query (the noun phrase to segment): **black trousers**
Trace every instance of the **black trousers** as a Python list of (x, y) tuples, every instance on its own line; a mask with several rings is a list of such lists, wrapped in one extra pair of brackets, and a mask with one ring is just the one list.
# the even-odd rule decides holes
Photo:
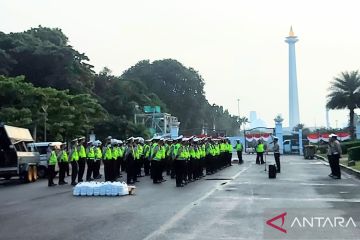
[(68, 166), (68, 162), (60, 162), (58, 163), (59, 167), (59, 184), (62, 183), (64, 183), (65, 182), (65, 178), (66, 166)]
[(153, 183), (155, 183), (162, 180), (161, 162), (161, 161), (152, 160), (151, 163), (151, 172), (153, 176)]
[(68, 177), (69, 175), (70, 177), (70, 172), (69, 163), (67, 162), (65, 166), (65, 171)]
[(55, 165), (48, 165), (48, 186), (52, 185), (53, 184), (54, 184), (53, 180), (55, 176)]
[(76, 181), (77, 176), (78, 172), (78, 162), (76, 161), (72, 161), (71, 164), (72, 170), (71, 179), (71, 183), (75, 183)]
[(115, 178), (116, 178), (120, 177), (121, 173), (120, 175), (121, 167), (121, 162), (122, 160), (119, 156), (116, 161), (114, 162), (116, 162), (115, 167)]
[(263, 152), (257, 152), (256, 163), (260, 163), (260, 160), (262, 165), (264, 163), (263, 156)]
[(78, 174), (78, 182), (82, 182), (83, 181), (83, 177), (85, 169), (86, 158), (79, 158), (78, 165), (79, 169)]
[(280, 153), (274, 153), (274, 156), (277, 168), (277, 171), (280, 172), (280, 168), (281, 170), (280, 165)]
[(93, 169), (92, 174), (94, 179), (98, 177), (99, 177), (100, 173), (100, 169), (101, 161), (99, 158), (97, 161), (96, 159), (93, 163), (93, 167), (92, 171)]
[(113, 181), (113, 163), (116, 161), (110, 160), (105, 160), (103, 161), (104, 165), (104, 169), (105, 181)]
[(243, 163), (242, 155), (242, 151), (237, 151), (237, 154), (239, 161), (238, 163), (241, 164)]
[(136, 161), (130, 154), (127, 158), (126, 160), (127, 182), (128, 184), (133, 182), (134, 184), (137, 180), (135, 165), (135, 161)]
[(333, 154), (328, 156), (329, 160), (329, 164), (330, 164), (331, 171), (333, 175), (341, 178), (341, 172), (339, 163), (340, 155), (338, 154)]
[(94, 166), (94, 159), (87, 159), (87, 170), (86, 177), (86, 181), (90, 181)]
[(144, 162), (144, 171), (146, 176), (150, 174), (150, 160), (149, 159), (145, 159)]
[(176, 186), (178, 187), (182, 185), (184, 178), (182, 177), (186, 174), (184, 174), (185, 166), (185, 161), (183, 160), (175, 160), (174, 163), (174, 168), (176, 176)]

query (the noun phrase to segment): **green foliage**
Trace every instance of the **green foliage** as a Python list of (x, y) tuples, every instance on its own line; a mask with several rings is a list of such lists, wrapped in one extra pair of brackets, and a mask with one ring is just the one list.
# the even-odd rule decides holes
[(25, 82), (23, 77), (17, 77), (15, 78), (0, 76), (0, 120), (8, 124), (21, 127), (36, 128), (45, 121), (45, 113), (44, 109), (46, 110), (47, 124), (47, 128), (49, 132), (49, 136), (55, 138), (59, 139), (61, 135), (65, 140), (79, 135), (83, 135), (88, 131), (94, 127), (94, 125), (106, 117), (106, 112), (97, 102), (94, 98), (87, 94), (71, 95), (66, 91), (61, 91), (51, 88), (39, 88), (35, 87), (30, 83)]
[(187, 68), (177, 61), (172, 59), (165, 59), (152, 62), (148, 60), (141, 61), (123, 73), (122, 78), (134, 81), (142, 81), (147, 87), (149, 92), (153, 92), (165, 103), (170, 113), (178, 118), (181, 123), (181, 131), (191, 130), (192, 133), (199, 133), (203, 125), (211, 129), (214, 124), (218, 130), (226, 130), (229, 135), (238, 133), (239, 125), (237, 121), (237, 117), (231, 116), (228, 111), (223, 109), (223, 107), (215, 105), (210, 105), (205, 96), (204, 87), (204, 81), (197, 71), (192, 68)]
[(358, 147), (353, 147), (348, 149), (348, 158), (349, 160), (360, 161), (360, 146), (356, 146)]
[(351, 141), (347, 142), (342, 142), (341, 145), (342, 152), (343, 154), (347, 154), (349, 149), (351, 148), (360, 146), (360, 141)]
[(321, 154), (327, 154), (328, 146), (326, 145), (320, 145), (317, 147), (317, 151)]
[(359, 93), (360, 85), (360, 76), (358, 71), (352, 71), (350, 72), (342, 72), (339, 77), (335, 77), (332, 83), (330, 89), (329, 87), (330, 92), (327, 97), (328, 97), (327, 107), (330, 109), (343, 109), (347, 108), (350, 112), (350, 116), (349, 127), (351, 138), (353, 139), (355, 138), (354, 119), (354, 110), (359, 106), (360, 102), (360, 91)]
[(56, 28), (52, 29), (39, 26), (24, 32), (5, 34), (0, 31), (0, 75), (14, 76), (24, 75), (28, 81), (39, 87), (52, 87), (63, 90), (68, 89), (73, 93), (90, 92), (93, 86), (93, 67), (85, 62), (89, 61), (87, 56), (75, 50), (68, 44), (68, 40), (61, 30)]

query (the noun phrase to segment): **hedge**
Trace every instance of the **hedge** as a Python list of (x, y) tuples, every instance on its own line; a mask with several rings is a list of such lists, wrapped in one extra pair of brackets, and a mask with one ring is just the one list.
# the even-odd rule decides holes
[(350, 142), (345, 142), (341, 143), (342, 153), (342, 154), (346, 154), (348, 153), (348, 149), (351, 148), (360, 146), (360, 141), (348, 141)]
[(360, 161), (360, 146), (355, 147), (349, 148), (348, 149), (348, 158), (349, 160)]

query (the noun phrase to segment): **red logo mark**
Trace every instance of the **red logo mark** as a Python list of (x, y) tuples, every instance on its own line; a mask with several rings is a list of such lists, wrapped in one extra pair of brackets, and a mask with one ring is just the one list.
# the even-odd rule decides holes
[[(266, 220), (266, 224), (267, 224), (272, 227), (284, 233), (287, 233), (287, 230), (283, 229), (282, 226), (283, 226), (285, 221), (285, 216), (288, 214), (285, 212), (281, 214), (267, 221)], [(278, 225), (273, 224), (273, 222), (279, 219), (280, 218), (282, 219), (282, 223), (281, 226), (276, 226)]]

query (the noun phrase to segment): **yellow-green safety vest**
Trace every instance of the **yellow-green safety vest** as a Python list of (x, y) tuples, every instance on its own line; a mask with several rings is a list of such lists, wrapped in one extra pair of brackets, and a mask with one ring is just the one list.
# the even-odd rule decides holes
[(76, 147), (75, 147), (72, 152), (71, 154), (70, 161), (78, 161), (79, 159), (79, 157), (78, 152)]
[(57, 157), (55, 151), (51, 151), (51, 152), (48, 165), (56, 165), (57, 161)]
[(60, 160), (60, 162), (68, 162), (68, 155), (66, 151), (64, 150), (62, 150)]
[(111, 148), (107, 146), (105, 151), (105, 155), (104, 160), (112, 160), (112, 149)]
[(264, 153), (264, 144), (260, 143), (261, 144), (258, 144), (256, 148), (256, 152), (262, 153), (263, 151)]
[(87, 155), (88, 158), (93, 160), (94, 158), (95, 160), (95, 154), (94, 147), (90, 147)]
[(79, 158), (86, 158), (86, 151), (83, 145), (80, 145), (80, 149), (78, 154), (79, 156)]

